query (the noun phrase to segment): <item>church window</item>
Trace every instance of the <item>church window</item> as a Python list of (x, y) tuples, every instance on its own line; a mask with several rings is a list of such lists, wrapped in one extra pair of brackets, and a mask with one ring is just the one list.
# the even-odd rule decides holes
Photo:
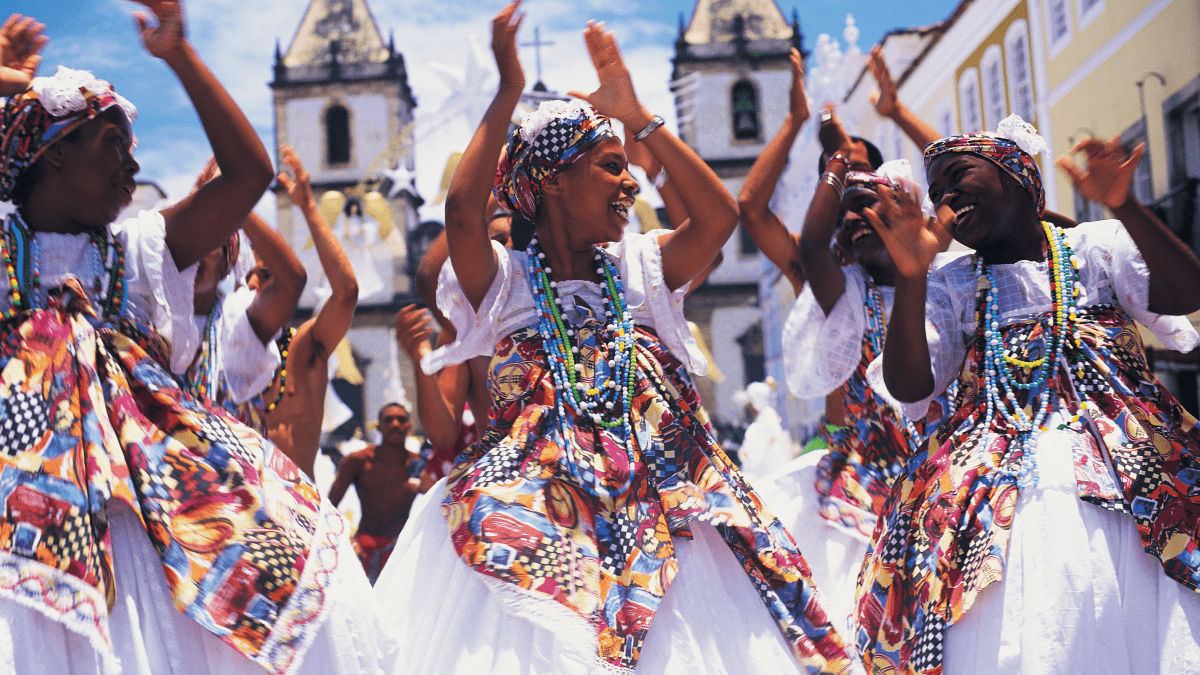
[(981, 69), (983, 77), (983, 93), (985, 122), (984, 129), (989, 130), (994, 130), (998, 124), (1006, 115), (1007, 111), (1001, 49), (998, 45), (992, 45), (985, 52), (981, 60)]
[(757, 140), (759, 136), (759, 117), (757, 92), (753, 84), (745, 79), (734, 84), (732, 91), (732, 117), (734, 137), (739, 140)]
[(326, 163), (330, 165), (349, 163), (351, 154), (349, 114), (346, 108), (339, 105), (333, 105), (325, 112), (326, 142)]
[(1081, 30), (1092, 22), (1105, 8), (1105, 0), (1077, 0), (1077, 14), (1079, 22), (1079, 27)]
[(978, 72), (973, 68), (965, 70), (960, 79), (958, 85), (960, 112), (960, 118), (962, 122), (962, 129), (965, 134), (984, 130), (980, 102)]
[(1033, 84), (1031, 74), (1029, 44), (1025, 20), (1016, 20), (1007, 30), (1005, 38), (1005, 51), (1010, 102), (1012, 111), (1028, 122), (1033, 122), (1036, 116), (1034, 102)]

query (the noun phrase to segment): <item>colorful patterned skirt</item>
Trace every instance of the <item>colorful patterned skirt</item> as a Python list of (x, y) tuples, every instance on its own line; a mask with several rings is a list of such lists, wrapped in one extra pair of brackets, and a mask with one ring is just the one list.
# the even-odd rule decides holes
[[(167, 605), (145, 608), (148, 617), (163, 609), (182, 612), (209, 637), (241, 653), (246, 669), (279, 673), (297, 672), (329, 616), (361, 595), (339, 570), (354, 569), (344, 520), (275, 446), (220, 411), (203, 406), (184, 393), (165, 367), (164, 345), (154, 332), (127, 321), (96, 318), (75, 281), (52, 294), (52, 308), (21, 313), (0, 326), (0, 498), (6, 507), (0, 517), (0, 613), (11, 627), (35, 613), (82, 637), (95, 653), (75, 658), (108, 667), (121, 660), (163, 665), (153, 672), (174, 672), (165, 662), (181, 658), (176, 645), (165, 654), (148, 653), (128, 621), (111, 626), (117, 602), (131, 591), (118, 584), (157, 584)], [(120, 534), (152, 545), (157, 563), (117, 571), (112, 509), (122, 502), (138, 531)], [(189, 672), (205, 672), (204, 663), (184, 657)], [(334, 587), (345, 589), (345, 599), (330, 597)], [(18, 664), (19, 672), (33, 672), (34, 664)], [(372, 612), (369, 601), (356, 609)]]
[[(636, 338), (637, 375), (631, 407), (634, 444), (627, 446), (620, 426), (613, 430), (585, 421), (564, 429), (559, 419), (558, 397), (536, 327), (512, 333), (495, 347), (489, 383), (493, 400), (488, 434), (463, 454), (448, 480), (442, 507), (445, 523), (435, 527), (427, 509), (412, 518), (376, 587), (383, 602), (407, 618), (447, 598), (431, 626), (417, 627), (414, 619), (398, 618), (393, 633), (409, 642), (400, 646), (418, 672), (468, 672), (574, 673), (631, 671), (641, 661), (649, 672), (749, 672), (756, 639), (764, 644), (765, 672), (836, 673), (850, 671), (855, 665), (821, 607), (806, 563), (789, 535), (750, 489), (714, 440), (690, 378), (652, 332), (639, 328)], [(607, 345), (613, 338), (591, 320), (579, 330), (584, 383), (604, 381)], [(409, 637), (420, 631), (456, 636), (433, 646)], [(713, 665), (692, 670), (708, 651)], [(676, 578), (693, 582), (668, 592)], [(727, 635), (708, 645), (704, 635)], [(446, 568), (450, 555), (461, 561)]]
[[(986, 407), (978, 344), (970, 346), (959, 385), (957, 412), (933, 434), (898, 479), (880, 519), (859, 584), (857, 643), (873, 673), (941, 673), (946, 662), (965, 672), (979, 672), (970, 652), (946, 656), (947, 628), (965, 622), (949, 631), (949, 646), (996, 656), (995, 662), (1027, 672), (1094, 672), (1193, 672), (1200, 664), (1200, 648), (1187, 626), (1200, 626), (1200, 551), (1196, 550), (1200, 515), (1200, 434), (1195, 421), (1151, 374), (1135, 324), (1124, 313), (1107, 305), (1081, 310), (1078, 325), (1081, 342), (1067, 347), (1064, 364), (1049, 381), (1054, 402), (1046, 431), (1036, 434), (1033, 458), (1006, 452), (1011, 435), (1002, 418), (986, 430), (982, 422)], [(1047, 342), (1040, 322), (1031, 321), (1004, 328), (1005, 347), (1023, 361), (1039, 360)], [(1012, 474), (1025, 462), (1037, 462), (1038, 486), (1021, 490)], [(1072, 499), (1061, 506), (1046, 507), (1065, 491)], [(1070, 417), (1086, 402), (1086, 416), (1072, 425)], [(1147, 579), (1147, 559), (1162, 571)], [(1020, 654), (1049, 656), (1021, 662)], [(1183, 622), (1183, 631), (1170, 629), (1171, 621)], [(969, 646), (955, 636), (975, 635)], [(988, 608), (972, 618), (975, 603)], [(1140, 642), (1141, 648), (1119, 649)]]

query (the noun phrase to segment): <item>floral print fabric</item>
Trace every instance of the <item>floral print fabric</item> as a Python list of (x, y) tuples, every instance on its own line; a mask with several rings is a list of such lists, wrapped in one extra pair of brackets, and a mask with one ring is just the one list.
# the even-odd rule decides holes
[[(857, 642), (872, 672), (941, 674), (945, 630), (967, 612), (981, 590), (1004, 577), (1007, 546), (1019, 489), (1015, 481), (985, 464), (1009, 468), (1032, 458), (1005, 457), (1009, 431), (1001, 419), (988, 430), (979, 425), (986, 408), (979, 343), (970, 344), (959, 383), (956, 414), (936, 431), (907, 465), (888, 499), (859, 582)], [(1168, 576), (1193, 590), (1200, 589), (1200, 554), (1197, 550), (1197, 525), (1200, 520), (1200, 434), (1195, 421), (1154, 377), (1149, 368), (1136, 326), (1124, 312), (1108, 304), (1081, 309), (1078, 324), (1080, 345), (1068, 344), (1064, 362), (1050, 382), (1057, 408), (1069, 415), (1087, 403), (1083, 424), (1040, 431), (1035, 451), (1072, 451), (1080, 499), (1134, 517), (1146, 552), (1159, 557)], [(1025, 361), (1040, 358), (1047, 339), (1038, 320), (1025, 320), (1002, 328), (1008, 352)]]
[(336, 542), (345, 524), (292, 462), (273, 445), (226, 415), (187, 396), (166, 368), (165, 343), (154, 332), (126, 319), (97, 318), (76, 279), (52, 294), (49, 308), (20, 313), (0, 328), (0, 497), (7, 506), (0, 520), (0, 595), (37, 609), (85, 635), (97, 648), (112, 653), (106, 618), (115, 594), (105, 505), (109, 499), (121, 499), (135, 508), (162, 559), (163, 571), (177, 608), (234, 648), (275, 674), (297, 667), (320, 622), (330, 575), (338, 561)]
[[(778, 520), (772, 517), (717, 445), (689, 375), (651, 331), (639, 326), (636, 341), (637, 375), (630, 407), (635, 440), (632, 464), (618, 429), (609, 430), (581, 420), (564, 439), (558, 420), (558, 397), (537, 327), (522, 328), (501, 339), (495, 349), (489, 382), (493, 402), (487, 436), (464, 452), (450, 476), (443, 506), (453, 545), (466, 564), (485, 575), (570, 609), (596, 627), (598, 660), (607, 668), (622, 672), (634, 668), (655, 613), (678, 569), (671, 536), (690, 536), (689, 525), (697, 520), (711, 521), (737, 557), (802, 664), (811, 673), (844, 673), (853, 663), (819, 603), (806, 562)], [(593, 318), (578, 327), (583, 382), (591, 383), (613, 337)]]

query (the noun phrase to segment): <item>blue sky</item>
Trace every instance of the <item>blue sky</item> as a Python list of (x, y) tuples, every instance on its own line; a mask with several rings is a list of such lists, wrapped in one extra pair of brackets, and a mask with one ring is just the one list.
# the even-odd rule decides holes
[[(142, 6), (126, 0), (16, 0), (11, 11), (32, 15), (45, 23), (50, 40), (40, 74), (51, 74), (58, 64), (91, 70), (114, 85), (139, 107), (137, 156), (145, 177), (158, 182), (174, 196), (183, 196), (209, 153), (207, 143), (181, 87), (165, 65), (145, 53), (133, 29), (131, 13)], [(680, 12), (691, 17), (695, 0), (527, 0), (524, 39), (532, 39), (532, 27), (540, 26), (543, 38), (556, 42), (543, 53), (546, 83), (558, 90), (592, 88), (596, 82), (578, 33), (590, 18), (604, 20), (615, 31), (646, 106), (670, 115), (671, 100), (666, 88)], [(276, 37), (285, 50), (308, 4), (306, 0), (193, 0), (184, 6), (189, 20), (189, 39), (243, 108), (268, 146), (274, 142), (269, 86)], [(405, 56), (417, 102), (418, 136), (422, 125), (435, 126), (437, 110), (450, 91), (427, 66), (432, 62), (463, 68), (471, 35), (486, 48), (489, 36), (489, 18), (504, 4), (500, 0), (441, 2), (402, 0), (367, 0), (384, 35), (394, 31), (397, 47)], [(829, 33), (840, 40), (847, 12), (853, 14), (861, 34), (858, 45), (865, 50), (891, 28), (929, 24), (947, 17), (959, 0), (920, 0), (898, 4), (895, 0), (810, 0), (798, 4), (779, 3), (789, 20), (794, 6), (799, 13), (806, 46), (812, 48), (819, 33)], [(459, 120), (425, 135), (417, 147), (418, 188), (429, 200), (435, 193), (448, 154), (464, 146), (471, 131)], [(523, 57), (530, 84), (535, 80), (533, 50), (525, 50)], [(258, 210), (273, 223), (274, 215), (265, 204)], [(426, 209), (424, 217), (441, 217), (437, 209)]]

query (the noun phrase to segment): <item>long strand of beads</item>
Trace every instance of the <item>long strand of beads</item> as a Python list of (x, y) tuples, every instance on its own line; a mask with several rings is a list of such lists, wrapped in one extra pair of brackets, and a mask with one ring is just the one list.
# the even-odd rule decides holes
[(266, 412), (269, 413), (275, 409), (283, 399), (286, 389), (288, 371), (287, 370), (287, 360), (291, 342), (296, 334), (296, 327), (286, 329), (277, 343), (280, 352), (281, 362), (279, 378), (279, 385), (275, 399), (266, 408)]
[[(538, 315), (539, 327), (551, 372), (558, 392), (557, 410), (564, 442), (578, 417), (585, 417), (598, 426), (609, 429), (622, 428), (630, 465), (634, 462), (634, 436), (629, 413), (635, 384), (634, 325), (626, 303), (619, 273), (603, 251), (597, 248), (595, 254), (596, 272), (602, 279), (605, 319), (604, 328), (595, 333), (597, 361), (593, 370), (593, 386), (588, 387), (584, 380), (584, 363), (577, 360), (581, 354), (577, 331), (563, 318), (563, 303), (557, 292), (557, 286), (535, 237), (529, 245), (529, 275)], [(618, 493), (629, 488), (633, 472)], [(604, 385), (599, 384), (603, 372), (607, 375)], [(607, 362), (599, 357), (607, 349)], [(595, 489), (580, 477), (587, 489)]]
[[(882, 296), (877, 285), (869, 276), (864, 275), (864, 292), (867, 311), (867, 331), (873, 352), (877, 357), (882, 355), (886, 337), (886, 321)], [(923, 438), (911, 420), (897, 409), (895, 414), (905, 426), (910, 452), (916, 453)]]
[(16, 264), (10, 252), (6, 228), (0, 237), (0, 258), (3, 262), (4, 267), (9, 280), (9, 306), (3, 315), (4, 320), (10, 318), (22, 307), (22, 297), (17, 273)]
[[(1053, 373), (1061, 361), (1067, 337), (1075, 335), (1076, 303), (1080, 290), (1072, 251), (1061, 230), (1043, 221), (1043, 227), (1049, 247), (1049, 274), (1051, 283), (1052, 303), (1048, 326), (1043, 325), (1044, 351), (1040, 359), (1022, 360), (1008, 355), (1000, 328), (1000, 311), (996, 296), (998, 286), (990, 266), (980, 258), (976, 260), (978, 278), (986, 279), (986, 294), (977, 311), (982, 314), (978, 333), (986, 345), (983, 357), (984, 383), (987, 404), (984, 421), (985, 429), (991, 429), (996, 422), (996, 413), (1000, 414), (1011, 437), (1007, 454), (1011, 457), (1019, 449), (1022, 463), (1016, 469), (1000, 468), (992, 460), (986, 445), (981, 448), (983, 462), (990, 469), (1014, 478), (1022, 488), (1037, 485), (1036, 460), (1033, 434), (1047, 430), (1045, 423), (1053, 397), (1052, 388)], [(1036, 410), (1031, 418), (1019, 402), (1019, 390), (1037, 392)], [(1019, 382), (1010, 366), (1015, 366), (1030, 371), (1029, 382)]]
[[(17, 213), (7, 218), (0, 234), (0, 256), (9, 280), (10, 307), (2, 315), (8, 319), (21, 309), (32, 309), (36, 295), (42, 284), (37, 262), (39, 255), (37, 239), (29, 233)], [(95, 272), (93, 285), (94, 301), (104, 316), (121, 316), (126, 308), (128, 291), (125, 281), (125, 260), (124, 249), (119, 240), (106, 229), (101, 233), (92, 233), (89, 238), (99, 259), (99, 268)], [(110, 278), (107, 295), (102, 293), (102, 277), (106, 272)], [(12, 243), (17, 243), (15, 255)]]

